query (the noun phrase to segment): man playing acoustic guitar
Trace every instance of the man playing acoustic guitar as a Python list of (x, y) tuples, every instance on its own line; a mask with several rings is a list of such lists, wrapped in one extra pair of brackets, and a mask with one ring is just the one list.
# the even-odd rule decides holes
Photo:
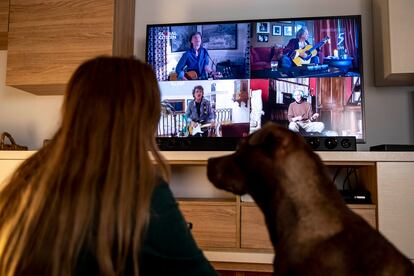
[(193, 80), (197, 79), (201, 80), (205, 80), (211, 77), (215, 79), (222, 78), (221, 73), (213, 71), (209, 64), (211, 59), (208, 52), (206, 48), (202, 47), (202, 36), (200, 32), (195, 32), (190, 35), (190, 40), (191, 48), (189, 49), (183, 54), (178, 63), (175, 70), (176, 73), (170, 75), (170, 80)]
[(207, 75), (212, 72), (211, 68), (209, 66), (209, 55), (206, 49), (202, 47), (202, 37), (200, 32), (196, 32), (190, 35), (190, 40), (191, 48), (184, 53), (180, 59), (176, 67), (176, 72), (178, 75), (178, 80), (197, 79), (207, 79)]
[(309, 33), (306, 27), (302, 27), (302, 28), (298, 30), (296, 34), (296, 38), (290, 39), (286, 47), (284, 48), (282, 57), (281, 57), (279, 62), (279, 66), (283, 68), (289, 68), (293, 66), (300, 66), (303, 64), (310, 64), (308, 63), (319, 64), (319, 58), (317, 55), (319, 48), (327, 42), (330, 39), (327, 37), (316, 45), (312, 47), (307, 39), (308, 39)]

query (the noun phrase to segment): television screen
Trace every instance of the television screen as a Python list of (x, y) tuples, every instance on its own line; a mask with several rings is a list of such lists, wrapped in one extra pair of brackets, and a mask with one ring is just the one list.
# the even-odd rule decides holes
[(295, 18), (150, 25), (147, 26), (146, 61), (152, 65), (158, 79), (162, 97), (162, 112), (157, 134), (158, 138), (174, 139), (178, 150), (180, 141), (195, 137), (203, 137), (202, 141), (211, 141), (212, 149), (224, 138), (230, 137), (236, 140), (258, 130), (265, 123), (271, 120), (305, 136), (355, 136), (358, 142), (363, 142), (365, 138), (364, 127), (364, 106), (361, 35), (361, 23), (360, 16), (338, 16), (336, 17)]

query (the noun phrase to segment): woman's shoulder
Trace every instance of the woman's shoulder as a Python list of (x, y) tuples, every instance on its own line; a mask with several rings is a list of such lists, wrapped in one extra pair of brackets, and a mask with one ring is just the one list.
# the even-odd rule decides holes
[(156, 186), (154, 189), (151, 201), (151, 210), (154, 212), (159, 213), (163, 213), (164, 211), (168, 211), (172, 206), (176, 206), (177, 204), (168, 183), (162, 179), (160, 177)]

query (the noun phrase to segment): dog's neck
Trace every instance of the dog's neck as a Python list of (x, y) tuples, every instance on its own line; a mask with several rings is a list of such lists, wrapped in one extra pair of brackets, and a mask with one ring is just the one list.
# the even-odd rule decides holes
[[(322, 173), (315, 174), (311, 176), (304, 176), (300, 171), (288, 170), (286, 174), (275, 173), (276, 177), (268, 178), (266, 185), (269, 190), (261, 194), (260, 198), (254, 198), (265, 215), (266, 222), (270, 230), (272, 243), (276, 246), (294, 244), (306, 244), (322, 238), (327, 238), (334, 235), (343, 229), (343, 225), (338, 217), (342, 210), (346, 208), (334, 186), (329, 181), (328, 177)], [(322, 169), (322, 164), (319, 164), (320, 168), (315, 168), (315, 170)]]

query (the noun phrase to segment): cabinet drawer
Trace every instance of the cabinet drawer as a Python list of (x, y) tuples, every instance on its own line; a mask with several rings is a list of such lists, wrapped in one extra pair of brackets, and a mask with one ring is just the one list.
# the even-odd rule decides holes
[[(241, 211), (241, 247), (248, 249), (273, 249), (264, 219), (263, 215), (259, 208), (255, 206), (242, 206)], [(376, 214), (375, 205), (348, 205), (349, 208), (364, 219), (373, 227), (377, 230), (376, 223)]]
[(348, 205), (349, 208), (354, 212), (360, 216), (365, 220), (375, 229), (377, 229), (376, 220), (376, 210), (375, 205)]
[(273, 249), (265, 222), (264, 217), (262, 213), (258, 207), (254, 206), (241, 206), (241, 248), (252, 249)]
[(233, 248), (238, 247), (237, 236), (237, 218), (236, 203), (230, 203), (196, 202), (179, 201), (180, 210), (181, 210), (187, 222), (191, 224), (193, 235), (198, 245), (204, 249), (209, 248)]

